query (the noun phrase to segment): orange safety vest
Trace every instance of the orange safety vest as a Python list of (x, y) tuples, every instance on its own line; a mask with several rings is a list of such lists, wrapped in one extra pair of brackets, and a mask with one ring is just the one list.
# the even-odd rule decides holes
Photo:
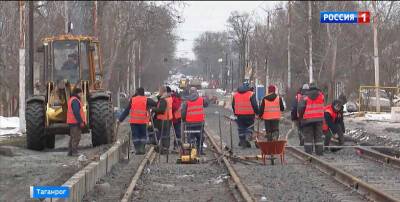
[[(172, 108), (172, 97), (169, 97), (165, 98), (165, 99), (167, 103), (167, 107), (164, 113), (163, 114), (159, 114), (157, 115), (157, 119), (162, 120), (171, 120), (173, 119)], [(159, 102), (158, 105), (157, 107), (159, 107)]]
[(194, 123), (203, 122), (205, 118), (204, 110), (203, 105), (203, 99), (204, 98), (200, 97), (194, 101), (187, 100), (187, 109), (186, 118), (186, 122), (190, 123)]
[(147, 111), (147, 100), (146, 96), (136, 96), (131, 99), (130, 117), (130, 121), (128, 122), (135, 124), (147, 124), (149, 120), (148, 114)]
[(262, 118), (262, 119), (267, 120), (278, 120), (281, 118), (280, 103), (280, 99), (278, 95), (273, 101), (268, 101), (270, 100), (265, 99), (264, 106), (264, 112)]
[[(335, 122), (337, 117), (338, 113), (333, 110), (332, 105), (329, 105), (325, 107), (325, 112), (328, 112), (329, 113), (331, 117), (333, 122)], [(323, 131), (326, 132), (330, 129), (329, 128), (324, 118), (323, 123)]]
[(181, 117), (181, 107), (180, 107), (173, 113), (174, 119), (180, 119)]
[(82, 119), (85, 124), (87, 123), (86, 121), (86, 117), (84, 111), (83, 112), (83, 107), (79, 99), (75, 96), (71, 96), (68, 101), (67, 116), (67, 124), (77, 124), (78, 122), (75, 117), (73, 113), (72, 106), (72, 102), (73, 100), (77, 100), (79, 102), (80, 108), (80, 115)]
[(305, 111), (303, 116), (304, 122), (314, 122), (323, 121), (324, 115), (324, 95), (320, 92), (319, 96), (314, 100), (310, 99), (307, 95), (305, 98), (306, 102), (306, 106)]
[(234, 102), (235, 114), (238, 115), (254, 115), (255, 113), (253, 107), (252, 107), (250, 99), (254, 92), (248, 91), (245, 93), (236, 93), (234, 94), (234, 98), (235, 104)]

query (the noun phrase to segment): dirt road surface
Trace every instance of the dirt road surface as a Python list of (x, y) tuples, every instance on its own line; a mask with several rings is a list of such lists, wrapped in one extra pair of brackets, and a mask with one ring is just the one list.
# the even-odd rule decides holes
[[(16, 202), (31, 201), (35, 201), (34, 199), (30, 199), (30, 186), (62, 185), (66, 181), (77, 171), (84, 166), (84, 163), (79, 162), (77, 157), (71, 157), (67, 156), (69, 136), (65, 135), (66, 136), (57, 136), (55, 149), (40, 151), (29, 150), (24, 147), (8, 146), (1, 146), (7, 148), (12, 151), (12, 155), (0, 155), (0, 201), (11, 201)], [(86, 156), (89, 161), (84, 162), (87, 163), (95, 156), (99, 155), (107, 150), (111, 145), (103, 145), (92, 149), (90, 134), (83, 134), (79, 147), (79, 151)], [(125, 125), (120, 128), (120, 134), (127, 132), (128, 127)]]

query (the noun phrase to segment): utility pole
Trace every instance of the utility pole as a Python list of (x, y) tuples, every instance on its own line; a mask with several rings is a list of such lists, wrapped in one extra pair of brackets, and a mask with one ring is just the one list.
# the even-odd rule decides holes
[(26, 25), (25, 10), (25, 2), (23, 1), (19, 1), (19, 14), (20, 20), (19, 18), (20, 23), (19, 32), (20, 30), (19, 45), (19, 114), (20, 126), (20, 130), (21, 134), (26, 132), (25, 111), (25, 29)]
[(64, 1), (64, 14), (65, 20), (64, 24), (65, 22), (65, 28), (64, 26), (65, 30), (65, 34), (68, 34), (69, 28), (69, 22), (68, 7), (68, 1)]
[(374, 8), (374, 12), (373, 25), (373, 31), (374, 55), (374, 60), (375, 74), (375, 78), (376, 96), (376, 111), (379, 112), (380, 112), (380, 103), (379, 82), (379, 64), (378, 45), (378, 15), (376, 5), (376, 1), (372, 1), (372, 4)]
[(93, 13), (93, 30), (94, 36), (98, 36), (97, 28), (98, 24), (97, 18), (98, 2), (99, 1), (94, 1), (93, 4), (94, 2)]
[[(268, 59), (268, 54), (265, 59), (265, 69), (266, 73), (265, 86), (265, 90), (269, 84), (269, 74)], [(268, 35), (270, 35), (270, 13), (268, 10), (267, 15), (268, 13), (267, 20), (267, 27)], [(270, 48), (269, 47), (269, 51), (268, 53), (270, 52)], [(268, 36), (267, 39), (268, 41)]]
[(266, 73), (265, 82), (265, 87), (266, 89), (269, 83), (269, 73), (268, 60), (266, 56), (265, 61), (265, 69)]
[(309, 36), (309, 82), (312, 83), (313, 81), (313, 69), (312, 52), (312, 6), (311, 1), (308, 1), (308, 10), (309, 30), (308, 28)]
[(34, 92), (34, 23), (33, 25), (34, 21), (34, 1), (29, 1), (29, 59), (28, 82), (27, 87), (28, 85), (28, 96), (32, 96)]
[(291, 1), (288, 1), (288, 12), (287, 16), (288, 30), (287, 40), (288, 40), (287, 46), (288, 52), (287, 58), (288, 64), (288, 81), (287, 85), (288, 91), (291, 87), (291, 15), (290, 17), (291, 10)]
[(141, 75), (142, 65), (141, 50), (141, 40), (139, 40), (139, 45), (138, 50), (139, 48), (138, 53), (139, 64), (138, 75), (138, 87), (141, 87)]

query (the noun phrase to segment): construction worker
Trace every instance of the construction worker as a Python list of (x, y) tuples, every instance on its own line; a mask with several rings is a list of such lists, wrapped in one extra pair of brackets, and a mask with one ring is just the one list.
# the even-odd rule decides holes
[[(332, 103), (326, 106), (324, 111), (323, 132), (325, 137), (324, 140), (324, 146), (329, 146), (331, 141), (332, 136), (333, 137), (337, 137), (339, 142), (339, 146), (344, 144), (344, 137), (343, 135), (345, 131), (345, 128), (343, 120), (343, 106), (341, 101), (339, 100), (334, 100)], [(337, 148), (335, 149), (333, 148), (330, 149), (334, 152), (340, 150)], [(327, 147), (324, 151), (328, 151)]]
[(179, 93), (172, 91), (172, 92), (171, 96), (173, 101), (172, 102), (173, 121), (172, 122), (176, 137), (176, 141), (174, 141), (174, 149), (178, 148), (176, 147), (180, 145), (181, 145), (181, 107), (182, 101), (180, 93)]
[(86, 126), (86, 118), (85, 114), (83, 110), (83, 106), (81, 102), (82, 90), (79, 88), (74, 88), (68, 101), (67, 118), (67, 124), (69, 124), (70, 134), (69, 147), (68, 152), (68, 156), (79, 156), (78, 150), (78, 146), (81, 138), (82, 128), (83, 130)]
[(189, 91), (189, 95), (182, 105), (182, 119), (185, 125), (185, 131), (188, 131), (188, 139), (190, 143), (196, 142), (197, 149), (201, 155), (204, 155), (203, 149), (203, 145), (204, 139), (203, 134), (205, 115), (204, 110), (205, 104), (203, 98), (199, 96), (196, 87), (191, 87)]
[(144, 88), (140, 87), (136, 91), (136, 92), (131, 98), (129, 104), (122, 113), (117, 120), (117, 125), (124, 121), (127, 116), (130, 115), (129, 123), (130, 123), (133, 142), (134, 147), (136, 155), (141, 155), (145, 154), (145, 145), (147, 141), (147, 132), (146, 128), (149, 121), (149, 116), (148, 109), (152, 107), (156, 106), (156, 102), (151, 99), (146, 97), (144, 93)]
[(300, 146), (304, 146), (304, 139), (303, 135), (301, 131), (301, 125), (298, 118), (298, 112), (297, 107), (298, 109), (298, 104), (307, 90), (309, 90), (309, 86), (306, 82), (306, 84), (303, 84), (303, 85), (296, 93), (295, 99), (293, 101), (291, 111), (291, 119), (294, 123), (297, 129), (297, 131), (299, 139), (299, 144)]
[(315, 151), (316, 155), (323, 155), (323, 141), (322, 134), (323, 136), (322, 129), (322, 124), (324, 117), (324, 96), (322, 92), (317, 87), (314, 82), (309, 84), (309, 89), (302, 97), (299, 103), (298, 108), (299, 118), (302, 129), (304, 136), (304, 148), (306, 153), (313, 154), (313, 146), (315, 147)]
[(152, 112), (156, 113), (156, 118), (154, 122), (155, 127), (158, 129), (157, 138), (160, 142), (161, 143), (160, 148), (155, 149), (158, 151), (162, 154), (164, 154), (169, 151), (170, 143), (170, 130), (172, 123), (173, 116), (172, 111), (172, 103), (173, 101), (171, 96), (170, 95), (171, 89), (166, 87), (167, 86), (161, 86), (159, 89), (159, 95), (157, 96), (158, 100), (157, 107), (152, 107)]
[(277, 140), (279, 137), (279, 124), (281, 116), (281, 112), (285, 111), (284, 110), (284, 107), (283, 102), (281, 97), (276, 94), (276, 87), (272, 85), (271, 84), (268, 88), (268, 93), (263, 99), (260, 106), (259, 117), (264, 120), (266, 133), (266, 137), (268, 141)]
[(70, 71), (77, 71), (78, 65), (78, 57), (77, 53), (72, 53), (68, 55), (68, 59), (64, 62), (61, 68), (61, 70), (65, 71), (69, 70)]
[(237, 116), (236, 120), (238, 127), (239, 141), (239, 145), (243, 148), (250, 148), (251, 146), (250, 142), (251, 136), (254, 129), (254, 123), (255, 115), (258, 114), (258, 107), (255, 95), (250, 89), (249, 85), (246, 81), (243, 85), (238, 88), (237, 92), (233, 95), (232, 106), (233, 111), (235, 116)]

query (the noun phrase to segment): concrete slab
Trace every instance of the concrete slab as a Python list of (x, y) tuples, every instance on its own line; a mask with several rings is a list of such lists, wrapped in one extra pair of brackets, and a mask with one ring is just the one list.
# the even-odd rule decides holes
[(392, 107), (391, 110), (391, 121), (394, 122), (400, 122), (400, 107)]
[(82, 170), (85, 172), (85, 182), (86, 192), (89, 192), (94, 189), (93, 188), (97, 180), (96, 177), (96, 170), (98, 170), (94, 167), (98, 166), (98, 164), (97, 162), (93, 162), (91, 163)]

